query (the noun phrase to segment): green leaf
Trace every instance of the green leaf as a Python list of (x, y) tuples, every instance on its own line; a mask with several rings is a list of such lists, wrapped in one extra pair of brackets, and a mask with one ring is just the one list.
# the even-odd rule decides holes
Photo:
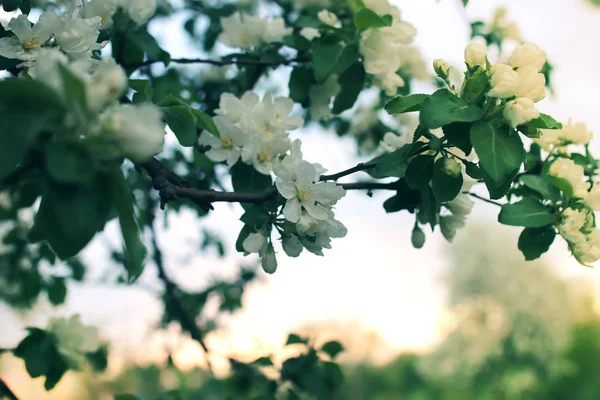
[(161, 110), (168, 125), (176, 136), (180, 144), (185, 147), (192, 147), (196, 143), (197, 137), (196, 119), (192, 113), (190, 107), (180, 106), (173, 106), (169, 107), (161, 107)]
[(435, 162), (434, 167), (432, 181), (432, 187), (434, 195), (437, 201), (441, 203), (453, 200), (459, 194), (463, 184), (463, 178), (462, 173), (455, 175), (448, 174), (445, 169), (445, 162), (447, 162), (445, 158), (440, 158)]
[(377, 157), (369, 161), (369, 163), (375, 162), (377, 164), (375, 168), (368, 169), (366, 171), (372, 178), (379, 179), (392, 176), (397, 177), (404, 177), (407, 166), (407, 160), (412, 146), (411, 144), (407, 144), (391, 153), (388, 153)]
[(140, 398), (132, 394), (117, 394), (116, 396), (115, 394), (114, 400), (140, 400)]
[(467, 79), (464, 84), (461, 95), (461, 99), (465, 101), (470, 104), (476, 102), (482, 98), (487, 91), (489, 79), (485, 70), (481, 69), (477, 69), (472, 76)]
[(410, 189), (406, 183), (405, 179), (401, 179), (397, 184), (397, 191), (395, 195), (387, 199), (383, 204), (383, 206), (387, 213), (397, 212), (403, 210), (407, 210), (412, 213), (413, 213), (420, 203), (421, 200), (419, 191)]
[(483, 178), (483, 176), (482, 172), (479, 167), (475, 164), (471, 162), (465, 162), (466, 171), (467, 175), (474, 179), (478, 180)]
[(470, 2), (468, 1), (470, 0), (462, 0), (462, 3), (465, 8), (468, 4)]
[(306, 338), (304, 338), (296, 334), (289, 334), (289, 335), (286, 342), (286, 347), (287, 345), (298, 344), (308, 344), (309, 342), (310, 341)]
[(529, 122), (526, 126), (542, 129), (562, 129), (562, 124), (554, 119), (554, 118), (546, 114), (541, 113), (539, 117)]
[(523, 175), (520, 179), (524, 185), (535, 191), (539, 193), (547, 199), (557, 201), (561, 199), (561, 194), (550, 178), (546, 176), (532, 175)]
[(44, 128), (48, 120), (46, 116), (31, 115), (25, 112), (3, 112), (0, 108), (0, 119), (2, 122), (2, 128), (0, 131), (0, 180), (8, 175), (23, 161), (28, 150), (38, 135)]
[[(22, 0), (21, 4), (19, 7), (22, 13), (25, 14), (29, 14), (31, 10), (32, 4), (31, 5), (31, 0)], [(0, 2), (1, 4), (1, 0)]]
[(366, 78), (366, 73), (362, 64), (362, 63), (357, 62), (348, 67), (345, 72), (340, 75), (338, 79), (341, 88), (340, 92), (336, 95), (332, 109), (333, 114), (338, 114), (352, 107), (355, 103), (364, 86)]
[(409, 188), (414, 189), (423, 189), (427, 187), (433, 176), (434, 170), (434, 163), (435, 157), (428, 155), (422, 155), (414, 158), (409, 162), (405, 176), (406, 182)]
[(535, 199), (527, 197), (516, 203), (503, 205), (500, 213), (498, 217), (499, 222), (506, 225), (527, 227), (531, 228), (542, 227), (554, 223), (556, 219), (556, 217), (551, 208), (545, 206)]
[(146, 253), (145, 247), (140, 237), (138, 225), (135, 219), (134, 210), (134, 200), (130, 189), (121, 170), (116, 168), (111, 175), (110, 184), (110, 194), (117, 210), (122, 234), (125, 245), (125, 259), (124, 264), (128, 274), (128, 282), (132, 283), (140, 276), (144, 269), (144, 261)]
[(85, 83), (63, 64), (58, 63), (58, 68), (61, 75), (66, 102), (72, 106), (77, 107), (82, 107), (85, 109), (87, 102)]
[(314, 70), (314, 76), (317, 82), (321, 83), (325, 81), (329, 75), (331, 75), (335, 69), (337, 62), (343, 51), (343, 46), (337, 42), (332, 43), (325, 41), (318, 42), (313, 42), (312, 55), (311, 59)]
[(170, 61), (170, 57), (169, 53), (160, 48), (155, 38), (149, 33), (144, 29), (139, 29), (129, 33), (129, 38), (145, 53), (152, 59), (162, 61), (166, 67)]
[(235, 191), (245, 193), (257, 193), (264, 192), (271, 189), (272, 183), (271, 176), (262, 174), (252, 167), (241, 162), (234, 165), (231, 169), (232, 184)]
[(241, 252), (239, 253), (244, 253), (245, 251), (243, 247), (243, 243), (245, 240), (250, 234), (255, 232), (255, 229), (247, 225), (244, 225), (241, 230), (236, 241), (235, 245), (236, 251)]
[(470, 139), (470, 135), (471, 123), (454, 122), (443, 127), (443, 131), (450, 144), (457, 147), (461, 150), (467, 155), (471, 154), (472, 148)]
[(470, 136), (471, 142), (477, 153), (480, 159), (480, 167), (485, 170), (494, 182), (498, 183), (519, 169), (525, 158), (525, 152), (520, 137), (516, 134), (510, 134), (508, 127), (497, 128), (486, 122), (481, 121), (476, 123), (471, 127)]
[(518, 242), (518, 247), (524, 255), (526, 260), (529, 261), (537, 259), (543, 254), (548, 251), (556, 236), (556, 232), (552, 226), (548, 225), (548, 226), (537, 228), (525, 228), (520, 235)]
[(472, 122), (481, 119), (483, 113), (481, 109), (474, 105), (470, 105), (446, 89), (440, 89), (424, 101), (421, 107), (420, 114), (420, 124), (429, 129), (435, 129), (454, 122)]
[(436, 200), (431, 188), (428, 186), (421, 190), (421, 202), (419, 216), (419, 221), (424, 224), (429, 223), (433, 232), (437, 222), (439, 211), (439, 205)]
[(513, 173), (503, 180), (498, 182), (494, 181), (484, 169), (480, 169), (481, 174), (491, 199), (499, 199), (505, 196), (509, 192), (513, 185), (514, 180), (518, 174), (518, 170), (515, 170)]
[(373, 11), (368, 8), (363, 8), (354, 14), (354, 25), (359, 31), (363, 31), (370, 28), (375, 28), (384, 27), (389, 25), (385, 20)]
[(344, 47), (336, 63), (333, 73), (338, 74), (338, 75), (343, 73), (352, 65), (358, 60), (360, 54), (359, 49), (357, 44), (350, 44)]
[(207, 114), (202, 111), (191, 108), (192, 113), (195, 117), (197, 122), (197, 128), (200, 129), (206, 130), (218, 137), (220, 135), (218, 129), (215, 124), (212, 118)]
[(104, 177), (99, 177), (89, 184), (75, 186), (71, 185), (65, 185), (50, 181), (48, 183), (29, 235), (31, 241), (47, 240), (54, 252), (63, 260), (74, 256), (85, 247), (97, 232), (103, 229), (106, 222), (111, 218), (113, 209), (111, 201), (107, 200), (108, 186)]
[(311, 85), (315, 83), (313, 70), (309, 67), (305, 66), (300, 66), (294, 68), (290, 76), (289, 85), (289, 89), (290, 97), (294, 102), (301, 103), (307, 99), (308, 97)]
[(344, 350), (344, 347), (340, 342), (336, 341), (329, 341), (322, 346), (320, 350), (325, 353), (329, 355), (332, 359), (336, 357), (338, 354)]
[(48, 298), (52, 304), (56, 306), (63, 304), (66, 298), (67, 291), (66, 283), (64, 278), (53, 278), (50, 284), (47, 289)]
[(22, 0), (3, 0), (2, 4), (4, 11), (9, 12), (15, 11), (16, 9), (20, 7)]
[(93, 162), (85, 149), (74, 144), (63, 142), (51, 142), (46, 149), (45, 167), (47, 172), (54, 180), (64, 183), (81, 183), (88, 182), (94, 177), (96, 173)]
[(274, 365), (273, 362), (270, 357), (261, 357), (259, 358), (249, 364), (255, 365), (261, 367), (268, 366), (272, 366)]
[(394, 115), (421, 110), (420, 109), (423, 103), (430, 96), (426, 94), (414, 94), (406, 96), (398, 96), (393, 98), (385, 104), (385, 109), (389, 114)]

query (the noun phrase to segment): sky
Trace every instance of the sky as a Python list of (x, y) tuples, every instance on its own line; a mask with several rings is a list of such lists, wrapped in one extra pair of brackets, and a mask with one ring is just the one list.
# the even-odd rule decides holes
[[(306, 325), (335, 324), (362, 332), (371, 332), (379, 338), (378, 344), (388, 356), (403, 351), (423, 351), (434, 345), (441, 335), (440, 321), (445, 312), (444, 272), (447, 267), (449, 246), (438, 232), (428, 235), (425, 247), (418, 251), (409, 244), (414, 217), (406, 213), (386, 214), (381, 204), (389, 193), (376, 193), (371, 199), (361, 192), (349, 192), (336, 208), (336, 217), (348, 227), (347, 238), (333, 240), (333, 248), (320, 257), (305, 252), (294, 260), (280, 253), (278, 271), (250, 287), (244, 297), (244, 310), (222, 320), (226, 329), (217, 336), (210, 336), (207, 343), (213, 351), (213, 363), (222, 363), (224, 356), (268, 353), (281, 347), (288, 333)], [(472, 0), (465, 11), (453, 0), (396, 1), (404, 18), (418, 27), (416, 41), (429, 65), (434, 58), (442, 58), (457, 66), (462, 65), (462, 56), (469, 34), (467, 21), (478, 19), (488, 20), (497, 6), (505, 5), (509, 8), (508, 18), (517, 23), (524, 38), (544, 49), (555, 66), (553, 77), (557, 95), (538, 104), (540, 110), (561, 120), (584, 121), (595, 132), (600, 133), (600, 115), (597, 98), (599, 91), (597, 39), (600, 35), (600, 9), (587, 5), (584, 0)], [(160, 357), (165, 346), (178, 348), (175, 361), (186, 367), (203, 361), (202, 354), (197, 346), (169, 335), (159, 337), (148, 334), (161, 315), (161, 306), (153, 293), (158, 288), (155, 271), (147, 271), (142, 280), (142, 288), (120, 288), (99, 284), (71, 285), (66, 306), (54, 309), (41, 302), (29, 315), (16, 315), (0, 306), (1, 347), (13, 345), (21, 338), (23, 324), (44, 326), (49, 316), (80, 313), (84, 322), (99, 326), (103, 335), (121, 352), (140, 359)], [(189, 212), (170, 216), (171, 230), (160, 234), (159, 241), (165, 253), (168, 272), (182, 287), (201, 290), (213, 276), (233, 276), (243, 258), (231, 251), (226, 259), (195, 251), (203, 227), (217, 230), (232, 246), (242, 225), (238, 219), (242, 212), (239, 206), (218, 203), (208, 219), (194, 220)], [(327, 132), (300, 132), (291, 135), (302, 138), (306, 159), (321, 163), (331, 171), (343, 170), (358, 163), (355, 143)], [(569, 257), (564, 240), (557, 240), (544, 259), (565, 276), (583, 276), (600, 288), (599, 270), (582, 267)], [(169, 32), (169, 38), (161, 37), (164, 48), (174, 57), (192, 57), (192, 43), (176, 29), (176, 20), (171, 29), (155, 28), (157, 32)], [(102, 241), (96, 241), (85, 251), (86, 260), (95, 261), (91, 281), (98, 281), (110, 266), (105, 261)], [(477, 201), (470, 221), (495, 225), (498, 208)], [(502, 227), (499, 234), (514, 237), (514, 245), (505, 251), (517, 251), (518, 228)], [(117, 228), (112, 223), (108, 228), (109, 240), (118, 244)], [(590, 148), (600, 156), (600, 142), (596, 139)], [(348, 180), (366, 178), (358, 173)], [(485, 190), (477, 189), (478, 193), (487, 195)]]

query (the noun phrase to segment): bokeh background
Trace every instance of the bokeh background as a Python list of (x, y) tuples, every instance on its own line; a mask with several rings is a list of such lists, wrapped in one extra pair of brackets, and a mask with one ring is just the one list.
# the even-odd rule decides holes
[[(348, 228), (348, 237), (336, 240), (323, 258), (307, 253), (296, 259), (279, 256), (279, 268), (273, 276), (264, 274), (243, 293), (241, 310), (218, 318), (218, 329), (207, 336), (211, 362), (218, 374), (227, 375), (228, 357), (251, 359), (267, 354), (279, 355), (289, 332), (302, 333), (318, 343), (331, 339), (340, 340), (347, 349), (340, 359), (346, 370), (346, 381), (339, 395), (339, 399), (600, 399), (600, 384), (596, 382), (600, 352), (600, 273), (581, 266), (568, 254), (566, 243), (557, 240), (550, 251), (536, 262), (526, 262), (516, 248), (519, 229), (501, 226), (496, 221), (497, 207), (478, 202), (466, 226), (449, 245), (438, 232), (428, 235), (425, 247), (416, 251), (409, 242), (414, 218), (405, 213), (386, 215), (381, 205), (386, 195), (349, 192), (335, 213)], [(66, 305), (56, 308), (43, 298), (29, 312), (17, 311), (0, 303), (0, 348), (14, 346), (23, 336), (25, 326), (45, 326), (51, 316), (81, 314), (83, 322), (100, 327), (101, 335), (112, 344), (107, 374), (95, 379), (90, 373), (70, 373), (53, 392), (45, 393), (41, 382), (28, 378), (21, 361), (6, 355), (0, 357), (0, 375), (22, 399), (109, 399), (111, 391), (178, 387), (183, 378), (190, 388), (201, 388), (205, 379), (205, 355), (197, 344), (181, 334), (176, 325), (157, 332), (163, 304), (156, 298), (161, 288), (154, 269), (148, 269), (134, 288), (111, 284), (108, 248), (118, 245), (117, 227), (109, 225), (105, 235), (96, 239), (82, 257), (91, 270), (83, 283), (70, 284)], [(538, 108), (560, 120), (585, 121), (593, 132), (600, 132), (600, 78), (597, 39), (600, 35), (600, 6), (586, 0), (472, 0), (465, 10), (458, 0), (401, 0), (396, 2), (406, 20), (417, 26), (417, 43), (428, 66), (434, 58), (442, 58), (459, 68), (470, 33), (469, 23), (474, 20), (488, 21), (499, 6), (508, 8), (508, 18), (517, 23), (524, 39), (544, 48), (555, 67), (553, 75), (554, 95), (541, 102)], [(169, 229), (158, 232), (169, 274), (185, 289), (201, 290), (216, 279), (234, 279), (241, 265), (251, 265), (256, 261), (234, 253), (233, 245), (242, 224), (238, 219), (243, 210), (237, 205), (218, 204), (214, 212), (200, 222), (185, 212), (169, 215)], [(329, 170), (339, 171), (367, 158), (359, 156), (355, 139), (312, 127), (291, 134), (302, 139), (306, 158), (323, 163)], [(155, 20), (149, 29), (173, 57), (192, 57), (200, 54), (181, 27), (187, 16), (183, 13), (168, 20)], [(224, 239), (225, 258), (212, 246), (199, 250), (207, 232)], [(278, 87), (276, 75), (263, 88), (285, 95), (288, 88)], [(597, 138), (590, 146), (600, 156), (600, 143)], [(285, 76), (291, 71), (283, 66), (277, 73)]]

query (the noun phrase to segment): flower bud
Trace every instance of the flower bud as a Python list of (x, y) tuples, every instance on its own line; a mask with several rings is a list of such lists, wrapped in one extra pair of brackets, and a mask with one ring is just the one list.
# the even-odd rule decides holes
[(88, 107), (93, 111), (100, 111), (104, 106), (108, 105), (119, 98), (127, 86), (128, 81), (124, 70), (116, 63), (114, 59), (110, 58), (101, 61), (95, 73), (91, 76), (86, 93)]
[(320, 10), (317, 15), (319, 20), (323, 23), (331, 26), (335, 26), (338, 22), (338, 17), (333, 13), (326, 10)]
[(437, 58), (433, 62), (433, 67), (435, 72), (437, 76), (445, 81), (449, 78), (450, 67), (448, 63), (442, 59)]
[(528, 67), (520, 67), (517, 72), (519, 77), (519, 85), (515, 94), (518, 97), (525, 97), (537, 102), (541, 100), (546, 96), (545, 89), (545, 75), (538, 73), (534, 68), (526, 66)]
[(539, 111), (535, 107), (535, 103), (531, 99), (525, 98), (518, 98), (507, 103), (503, 112), (503, 114), (510, 126), (514, 128), (539, 117), (540, 115)]
[(412, 244), (415, 248), (420, 249), (424, 246), (426, 238), (424, 232), (420, 229), (418, 225), (415, 225), (415, 226), (412, 232), (411, 240)]
[(269, 244), (266, 249), (262, 254), (261, 263), (263, 270), (267, 273), (271, 274), (275, 272), (277, 268), (277, 262), (273, 246)]
[(307, 40), (311, 41), (316, 38), (320, 37), (320, 33), (319, 33), (318, 29), (313, 28), (309, 27), (305, 27), (300, 31), (300, 35), (307, 39)]
[(242, 246), (246, 252), (251, 253), (258, 253), (263, 247), (266, 242), (266, 238), (263, 234), (259, 233), (250, 233), (247, 238), (243, 241)]
[(462, 171), (461, 165), (458, 162), (451, 158), (442, 158), (443, 162), (442, 169), (446, 174), (453, 177), (457, 177), (461, 175)]
[(152, 17), (156, 11), (157, 5), (155, 0), (120, 0), (121, 5), (127, 12), (130, 18), (138, 25), (142, 25), (148, 21)]
[(491, 68), (490, 73), (491, 78), (490, 83), (492, 89), (488, 92), (488, 96), (498, 98), (508, 98), (514, 96), (520, 84), (519, 74), (508, 65), (504, 64), (497, 64)]
[(529, 43), (525, 43), (515, 49), (510, 58), (510, 65), (515, 68), (531, 67), (537, 72), (541, 71), (546, 61), (546, 52), (540, 49), (536, 45)]
[(487, 63), (487, 47), (482, 44), (473, 43), (466, 46), (464, 53), (465, 61), (469, 68), (474, 68), (479, 65), (481, 68), (486, 69)]

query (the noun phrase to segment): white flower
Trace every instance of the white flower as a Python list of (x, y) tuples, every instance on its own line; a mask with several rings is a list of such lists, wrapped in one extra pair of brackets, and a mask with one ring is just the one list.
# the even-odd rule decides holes
[(247, 125), (252, 118), (253, 112), (256, 106), (259, 102), (259, 98), (253, 91), (246, 91), (240, 99), (229, 93), (223, 93), (220, 98), (219, 108), (215, 110), (215, 114), (225, 116), (234, 124), (239, 123)]
[(566, 158), (559, 158), (552, 163), (549, 169), (548, 175), (563, 179), (569, 182), (576, 197), (582, 198), (587, 196), (590, 184), (584, 181), (585, 176), (583, 167), (576, 164), (573, 160)]
[(327, 10), (322, 10), (318, 12), (317, 16), (319, 20), (323, 23), (327, 25), (334, 26), (339, 22), (338, 18), (334, 13), (330, 12)]
[(280, 155), (284, 154), (290, 149), (290, 141), (287, 135), (275, 135), (269, 138), (259, 136), (255, 135), (249, 145), (244, 146), (242, 153), (242, 161), (248, 164), (252, 164), (256, 170), (268, 176), (273, 169), (274, 164)]
[(459, 215), (466, 215), (470, 214), (474, 205), (473, 201), (468, 194), (464, 193), (460, 193), (456, 198), (449, 202), (444, 205), (452, 214)]
[(125, 9), (129, 17), (138, 25), (142, 25), (148, 21), (152, 17), (156, 11), (156, 0), (119, 0), (122, 8)]
[(337, 95), (341, 89), (340, 85), (337, 81), (337, 75), (331, 75), (322, 85), (312, 85), (309, 91), (309, 95), (311, 102), (311, 120), (319, 120), (323, 118), (331, 118), (333, 115), (329, 107), (332, 97)]
[(600, 186), (599, 184), (595, 184), (592, 188), (583, 198), (587, 205), (594, 210), (599, 211), (600, 211)]
[(254, 117), (258, 120), (257, 128), (258, 132), (269, 137), (276, 134), (282, 134), (288, 131), (296, 129), (303, 125), (304, 121), (301, 117), (289, 117), (292, 110), (294, 103), (292, 99), (285, 97), (277, 97), (274, 100), (270, 92), (267, 92), (263, 98), (260, 105), (257, 110)]
[(308, 27), (304, 27), (300, 32), (300, 35), (307, 39), (307, 40), (311, 41), (316, 38), (320, 37), (320, 33), (317, 29)]
[(514, 128), (519, 125), (521, 125), (539, 117), (540, 113), (535, 107), (534, 102), (528, 98), (518, 98), (507, 103), (504, 109), (503, 114), (510, 126)]
[(517, 72), (519, 77), (519, 85), (515, 93), (516, 97), (525, 97), (537, 102), (541, 100), (546, 96), (545, 87), (546, 80), (544, 75), (537, 72), (533, 67), (520, 67)]
[(163, 148), (164, 140), (164, 125), (161, 119), (162, 116), (160, 110), (156, 106), (149, 104), (134, 105), (126, 104), (112, 107), (103, 114), (102, 118), (105, 122), (104, 126), (110, 136), (115, 142), (122, 154), (135, 162), (146, 161)]
[(263, 270), (267, 273), (271, 274), (275, 272), (277, 268), (277, 261), (274, 250), (273, 246), (269, 245), (263, 253), (261, 257), (261, 263)]
[(450, 242), (453, 240), (456, 235), (457, 230), (465, 226), (465, 216), (458, 214), (453, 214), (448, 216), (440, 216), (440, 228), (443, 236)]
[(427, 66), (419, 49), (414, 46), (402, 46), (399, 48), (401, 63), (401, 68), (403, 72), (408, 74), (414, 78), (426, 82), (430, 82), (431, 76), (427, 70)]
[(110, 58), (101, 61), (98, 66), (95, 72), (90, 78), (87, 86), (86, 95), (88, 106), (91, 110), (98, 111), (105, 106), (113, 102), (119, 98), (127, 87), (128, 80), (124, 70), (116, 63), (114, 59)]
[(403, 146), (408, 143), (410, 143), (410, 138), (406, 135), (397, 135), (392, 132), (388, 132), (384, 134), (383, 140), (380, 143), (380, 147), (387, 152), (392, 152)]
[(585, 237), (585, 241), (580, 241), (572, 246), (571, 247), (574, 255), (578, 261), (584, 264), (590, 264), (600, 259), (600, 229), (592, 229)]
[(99, 33), (99, 29), (102, 24), (100, 17), (93, 17), (88, 19), (76, 18), (69, 18), (63, 15), (62, 24), (55, 33), (55, 37), (56, 43), (63, 52), (80, 54), (101, 49), (107, 43), (96, 43)]
[(84, 12), (85, 18), (100, 17), (101, 21), (101, 25), (100, 29), (109, 29), (112, 25), (112, 17), (116, 12), (119, 6), (119, 0), (91, 0), (85, 4)]
[(373, 11), (378, 15), (383, 16), (387, 14), (392, 15), (394, 23), (395, 22), (400, 20), (400, 13), (397, 7), (393, 6), (386, 0), (365, 0), (363, 2), (366, 7)]
[(508, 98), (514, 96), (519, 86), (520, 82), (519, 74), (508, 65), (504, 64), (497, 64), (492, 67), (490, 71), (490, 84), (492, 88), (488, 93), (488, 96), (498, 98)]
[(18, 59), (26, 61), (35, 60), (39, 54), (39, 48), (50, 39), (60, 23), (58, 17), (54, 12), (46, 11), (40, 17), (37, 23), (32, 27), (26, 15), (22, 14), (10, 21), (7, 28), (15, 34), (15, 37), (6, 37), (0, 38), (0, 56), (11, 59)]
[(533, 68), (537, 72), (541, 71), (546, 61), (546, 52), (540, 49), (536, 45), (529, 43), (525, 43), (516, 48), (510, 57), (510, 63), (512, 67), (520, 69), (526, 67)]
[(563, 211), (562, 218), (561, 222), (558, 228), (561, 235), (567, 240), (573, 243), (577, 243), (583, 235), (579, 232), (585, 227), (588, 216), (587, 212), (584, 210), (579, 211), (571, 208), (569, 208)]
[(301, 253), (303, 249), (303, 246), (298, 237), (299, 236), (293, 235), (284, 235), (282, 238), (282, 246), (285, 253), (290, 257), (298, 257)]
[(472, 43), (467, 45), (464, 51), (464, 56), (466, 64), (471, 68), (478, 66), (486, 70), (487, 62), (487, 47), (483, 44), (476, 43)]
[(78, 369), (85, 360), (85, 354), (96, 352), (100, 346), (97, 328), (85, 326), (81, 322), (78, 314), (68, 319), (60, 318), (51, 320), (46, 331), (55, 337), (57, 350), (71, 368)]
[(562, 129), (540, 129), (541, 137), (536, 140), (545, 150), (550, 150), (552, 146), (563, 146), (571, 144), (577, 144), (582, 145), (589, 144), (593, 137), (593, 133), (588, 128), (586, 124), (581, 122), (575, 123), (569, 122), (563, 125)]
[(249, 136), (243, 132), (224, 117), (217, 116), (213, 118), (221, 137), (217, 137), (209, 132), (203, 131), (198, 141), (199, 145), (208, 145), (212, 148), (204, 154), (210, 159), (215, 162), (227, 161), (227, 165), (232, 166), (237, 162), (241, 155), (241, 148), (249, 142)]
[(242, 245), (245, 251), (249, 253), (259, 253), (267, 243), (267, 237), (261, 233), (252, 233), (244, 240)]
[(445, 60), (438, 58), (433, 61), (433, 67), (435, 72), (437, 76), (444, 80), (448, 80), (450, 71), (450, 66)]
[(44, 83), (55, 89), (64, 96), (63, 89), (62, 77), (58, 68), (58, 63), (67, 66), (69, 62), (68, 57), (63, 53), (55, 49), (43, 49), (39, 54), (38, 61), (28, 70), (28, 74), (34, 79)]
[(286, 28), (283, 18), (279, 17), (269, 21), (264, 21), (265, 25), (265, 30), (263, 33), (262, 38), (263, 42), (268, 43), (282, 42), (284, 37), (291, 34), (293, 29), (291, 28)]

